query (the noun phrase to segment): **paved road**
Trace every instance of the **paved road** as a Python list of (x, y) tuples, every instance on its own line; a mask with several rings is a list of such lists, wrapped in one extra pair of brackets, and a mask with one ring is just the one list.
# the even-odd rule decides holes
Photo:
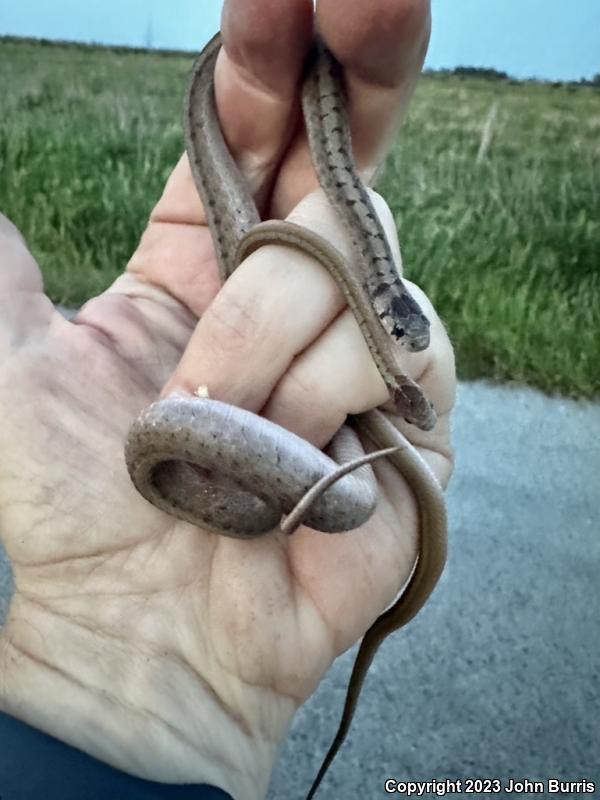
[[(533, 391), (476, 383), (461, 385), (454, 427), (459, 462), (449, 494), (451, 533), (448, 567), (431, 601), (412, 624), (385, 644), (371, 671), (351, 735), (322, 788), (321, 798), (384, 798), (383, 779), (435, 780), (479, 778), (593, 780), (600, 790), (600, 450), (600, 406), (549, 398)], [(273, 777), (269, 799), (303, 798), (336, 727), (354, 651), (339, 659), (320, 688), (298, 714)], [(6, 564), (0, 572), (2, 597), (11, 591)], [(518, 797), (563, 797), (547, 791)]]

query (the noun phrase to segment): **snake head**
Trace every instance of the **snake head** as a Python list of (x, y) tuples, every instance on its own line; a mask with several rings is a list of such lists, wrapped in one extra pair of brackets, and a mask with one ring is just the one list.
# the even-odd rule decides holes
[(390, 283), (381, 281), (373, 286), (368, 287), (378, 316), (384, 329), (400, 344), (413, 352), (425, 350), (429, 346), (430, 340), (430, 323), (418, 304), (400, 280), (397, 279)]

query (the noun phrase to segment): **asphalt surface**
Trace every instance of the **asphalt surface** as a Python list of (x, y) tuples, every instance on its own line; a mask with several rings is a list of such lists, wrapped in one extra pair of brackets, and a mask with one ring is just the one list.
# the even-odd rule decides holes
[[(383, 789), (384, 779), (438, 781), (475, 778), (543, 780), (544, 793), (525, 792), (518, 797), (573, 796), (549, 791), (548, 779), (592, 780), (600, 792), (600, 433), (600, 406), (548, 398), (534, 391), (478, 384), (461, 384), (454, 424), (457, 467), (448, 495), (451, 525), (448, 566), (431, 600), (410, 625), (387, 640), (372, 666), (350, 737), (327, 777), (320, 798), (375, 798), (388, 796)], [(339, 659), (310, 701), (299, 711), (273, 777), (270, 798), (302, 798), (335, 731), (355, 650)], [(464, 797), (515, 797), (515, 793), (465, 793)]]
[[(414, 621), (384, 644), (369, 674), (350, 736), (322, 786), (318, 798), (384, 798), (384, 779), (465, 782), (455, 797), (563, 797), (575, 795), (549, 791), (548, 779), (594, 781), (600, 798), (600, 441), (600, 406), (549, 398), (533, 390), (462, 383), (453, 427), (458, 465), (448, 495), (451, 528), (448, 567), (433, 597)], [(297, 715), (274, 774), (268, 800), (304, 798), (336, 728), (355, 649), (338, 660), (318, 690)], [(543, 792), (467, 792), (467, 779), (542, 780)], [(12, 588), (8, 563), (0, 558), (0, 612)], [(442, 792), (427, 791), (421, 797), (438, 797)]]

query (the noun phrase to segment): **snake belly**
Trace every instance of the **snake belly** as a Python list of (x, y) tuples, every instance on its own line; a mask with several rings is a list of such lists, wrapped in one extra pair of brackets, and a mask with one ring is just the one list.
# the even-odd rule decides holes
[[(363, 639), (351, 676), (340, 727), (308, 796), (312, 798), (348, 732), (366, 673), (382, 640), (414, 617), (431, 593), (443, 569), (446, 556), (446, 511), (441, 487), (421, 455), (378, 409), (353, 417), (353, 429), (346, 424), (330, 443), (331, 460), (316, 448), (262, 417), (206, 398), (181, 396), (163, 399), (146, 408), (130, 428), (125, 447), (126, 463), (135, 486), (150, 502), (174, 516), (224, 535), (250, 538), (273, 530), (302, 500), (312, 485), (365, 454), (356, 430), (388, 454), (387, 458), (403, 477), (416, 497), (420, 528), (419, 555), (408, 584), (399, 599), (373, 623)], [(223, 139), (216, 112), (212, 74), (221, 43), (218, 33), (202, 51), (193, 69), (185, 113), (186, 146), (193, 175), (213, 237), (221, 277), (224, 282), (248, 253), (267, 242), (295, 247), (317, 258), (342, 288), (400, 416), (426, 431), (436, 422), (435, 412), (418, 385), (401, 372), (397, 344), (412, 350), (424, 349), (429, 343), (429, 323), (397, 274), (389, 244), (353, 162), (339, 64), (320, 42), (314, 49), (302, 94), (303, 111), (314, 165), (322, 188), (350, 234), (356, 257), (353, 266), (348, 264), (334, 246), (311, 231), (283, 221), (261, 222), (252, 196)], [(304, 511), (303, 522), (318, 531), (336, 532), (359, 527), (372, 515), (377, 501), (377, 485), (371, 466), (365, 465), (338, 479)]]

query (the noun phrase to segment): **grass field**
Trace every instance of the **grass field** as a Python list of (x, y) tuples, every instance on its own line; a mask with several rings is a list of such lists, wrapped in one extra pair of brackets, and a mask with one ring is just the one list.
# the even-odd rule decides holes
[[(435, 302), (455, 344), (460, 375), (529, 383), (546, 391), (584, 398), (600, 395), (600, 90), (590, 87), (559, 86), (436, 75), (422, 79), (407, 121), (378, 184), (397, 217), (407, 274), (422, 285)], [(21, 228), (43, 270), (48, 293), (57, 302), (76, 305), (107, 287), (122, 269), (137, 242), (148, 215), (182, 149), (181, 116), (183, 90), (193, 57), (51, 45), (0, 39), (0, 209)]]

